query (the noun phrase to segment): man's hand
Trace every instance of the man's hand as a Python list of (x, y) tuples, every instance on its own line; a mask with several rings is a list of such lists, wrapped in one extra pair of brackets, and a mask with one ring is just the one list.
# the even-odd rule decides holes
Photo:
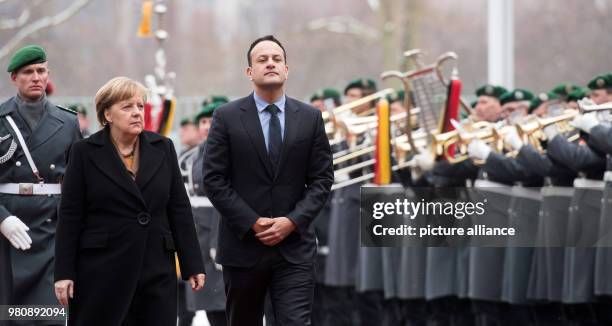
[(259, 218), (258, 218), (254, 225), (252, 227), (256, 234), (264, 231), (268, 229), (274, 222), (272, 218), (261, 217)]
[(30, 237), (27, 232), (29, 229), (18, 217), (14, 216), (9, 216), (3, 220), (0, 224), (0, 233), (2, 233), (16, 249), (26, 250), (30, 249), (32, 242)]
[(205, 282), (205, 274), (197, 274), (189, 277), (189, 281), (192, 289), (193, 291), (197, 291), (201, 290), (204, 286)]
[(60, 280), (55, 283), (54, 287), (55, 289), (55, 293), (56, 297), (61, 305), (66, 306), (68, 305), (69, 298), (73, 298), (74, 292), (74, 282), (71, 280)]
[(273, 246), (279, 243), (285, 238), (294, 230), (295, 230), (296, 226), (291, 220), (286, 217), (278, 217), (272, 219), (273, 223), (266, 231), (256, 233), (256, 237), (263, 243), (268, 246)]

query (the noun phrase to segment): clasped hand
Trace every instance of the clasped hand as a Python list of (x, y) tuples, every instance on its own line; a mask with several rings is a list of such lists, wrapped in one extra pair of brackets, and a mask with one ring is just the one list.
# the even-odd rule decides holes
[(256, 237), (264, 244), (268, 246), (273, 246), (279, 243), (291, 233), (296, 227), (294, 223), (287, 217), (279, 217), (273, 218), (259, 217), (252, 227), (256, 234)]

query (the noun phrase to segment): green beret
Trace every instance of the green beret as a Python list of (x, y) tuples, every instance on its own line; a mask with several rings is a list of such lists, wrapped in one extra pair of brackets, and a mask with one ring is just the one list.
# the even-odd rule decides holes
[(502, 95), (501, 95), (499, 99), (501, 104), (503, 105), (507, 103), (519, 101), (530, 101), (534, 98), (533, 94), (529, 91), (524, 89), (514, 89), (514, 90), (507, 92)]
[(223, 95), (212, 95), (208, 98), (205, 98), (202, 103), (202, 107), (204, 107), (212, 103), (217, 102), (224, 103), (228, 103), (229, 101), (228, 97)]
[(213, 102), (203, 107), (199, 113), (195, 116), (194, 121), (197, 124), (201, 118), (210, 117), (212, 117), (214, 110), (220, 106), (226, 103), (220, 102)]
[(396, 91), (388, 95), (387, 96), (387, 100), (390, 104), (391, 103), (398, 101), (403, 102), (405, 97), (405, 91), (403, 90), (396, 90)]
[(560, 96), (555, 93), (551, 91), (552, 92), (545, 93), (541, 93), (537, 96), (532, 99), (531, 99), (529, 108), (528, 109), (529, 114), (543, 103), (547, 101), (560, 99)]
[(591, 80), (588, 84), (588, 88), (592, 90), (603, 89), (612, 88), (612, 74), (603, 74), (597, 76)]
[(317, 91), (317, 92), (313, 94), (310, 98), (310, 102), (313, 102), (317, 100), (323, 100), (323, 96), (322, 91)]
[(494, 97), (498, 99), (505, 93), (508, 91), (503, 87), (489, 84), (487, 84), (482, 86), (476, 90), (476, 96), (487, 96)]
[(349, 89), (355, 88), (359, 88), (365, 91), (376, 92), (377, 88), (377, 86), (374, 80), (370, 79), (357, 79), (352, 81), (346, 86), (344, 90), (344, 94), (346, 94), (347, 93)]
[(549, 93), (553, 93), (557, 95), (562, 99), (566, 99), (568, 95), (576, 89), (580, 87), (579, 86), (569, 83), (562, 83), (553, 88)]
[(322, 91), (322, 97), (324, 100), (327, 99), (333, 99), (339, 101), (340, 101), (341, 94), (336, 89), (330, 88), (324, 88)]
[(18, 69), (31, 64), (42, 63), (47, 61), (45, 52), (43, 48), (37, 45), (31, 45), (20, 48), (10, 59), (7, 71), (11, 73), (17, 71)]
[(567, 101), (569, 102), (573, 101), (577, 102), (579, 100), (583, 99), (584, 97), (588, 97), (589, 93), (590, 92), (588, 88), (579, 87), (570, 93), (569, 93), (567, 97)]
[(229, 101), (228, 97), (223, 95), (212, 95), (210, 98), (210, 102), (213, 103), (218, 102), (224, 104), (224, 103), (228, 103)]
[(186, 117), (186, 118), (181, 119), (180, 124), (181, 127), (191, 124), (195, 123), (191, 120), (192, 119)]
[(67, 108), (80, 114), (84, 116), (87, 116), (87, 111), (86, 107), (82, 104), (78, 103), (76, 103), (69, 105)]

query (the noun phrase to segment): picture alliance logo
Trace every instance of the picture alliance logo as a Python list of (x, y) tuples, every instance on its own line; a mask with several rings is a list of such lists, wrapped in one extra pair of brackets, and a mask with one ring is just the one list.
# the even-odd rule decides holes
[(411, 201), (405, 198), (401, 199), (397, 198), (394, 202), (375, 202), (372, 206), (372, 217), (378, 221), (386, 216), (405, 216), (412, 220), (419, 216), (452, 216), (457, 219), (462, 219), (467, 216), (482, 215), (485, 213), (485, 207), (487, 200), (476, 202), (442, 202), (438, 201), (434, 202), (426, 201), (423, 199), (419, 201)]

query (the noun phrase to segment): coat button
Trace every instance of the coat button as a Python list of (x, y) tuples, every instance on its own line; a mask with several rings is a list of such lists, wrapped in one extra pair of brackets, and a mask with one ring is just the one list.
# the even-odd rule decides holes
[(150, 220), (150, 214), (146, 212), (142, 212), (137, 215), (137, 222), (142, 226), (146, 226), (149, 224)]
[(54, 170), (55, 169), (55, 165), (53, 164), (51, 164), (50, 167), (51, 170)]
[(19, 161), (18, 161), (15, 163), (17, 167), (20, 167), (21, 166), (21, 162)]

